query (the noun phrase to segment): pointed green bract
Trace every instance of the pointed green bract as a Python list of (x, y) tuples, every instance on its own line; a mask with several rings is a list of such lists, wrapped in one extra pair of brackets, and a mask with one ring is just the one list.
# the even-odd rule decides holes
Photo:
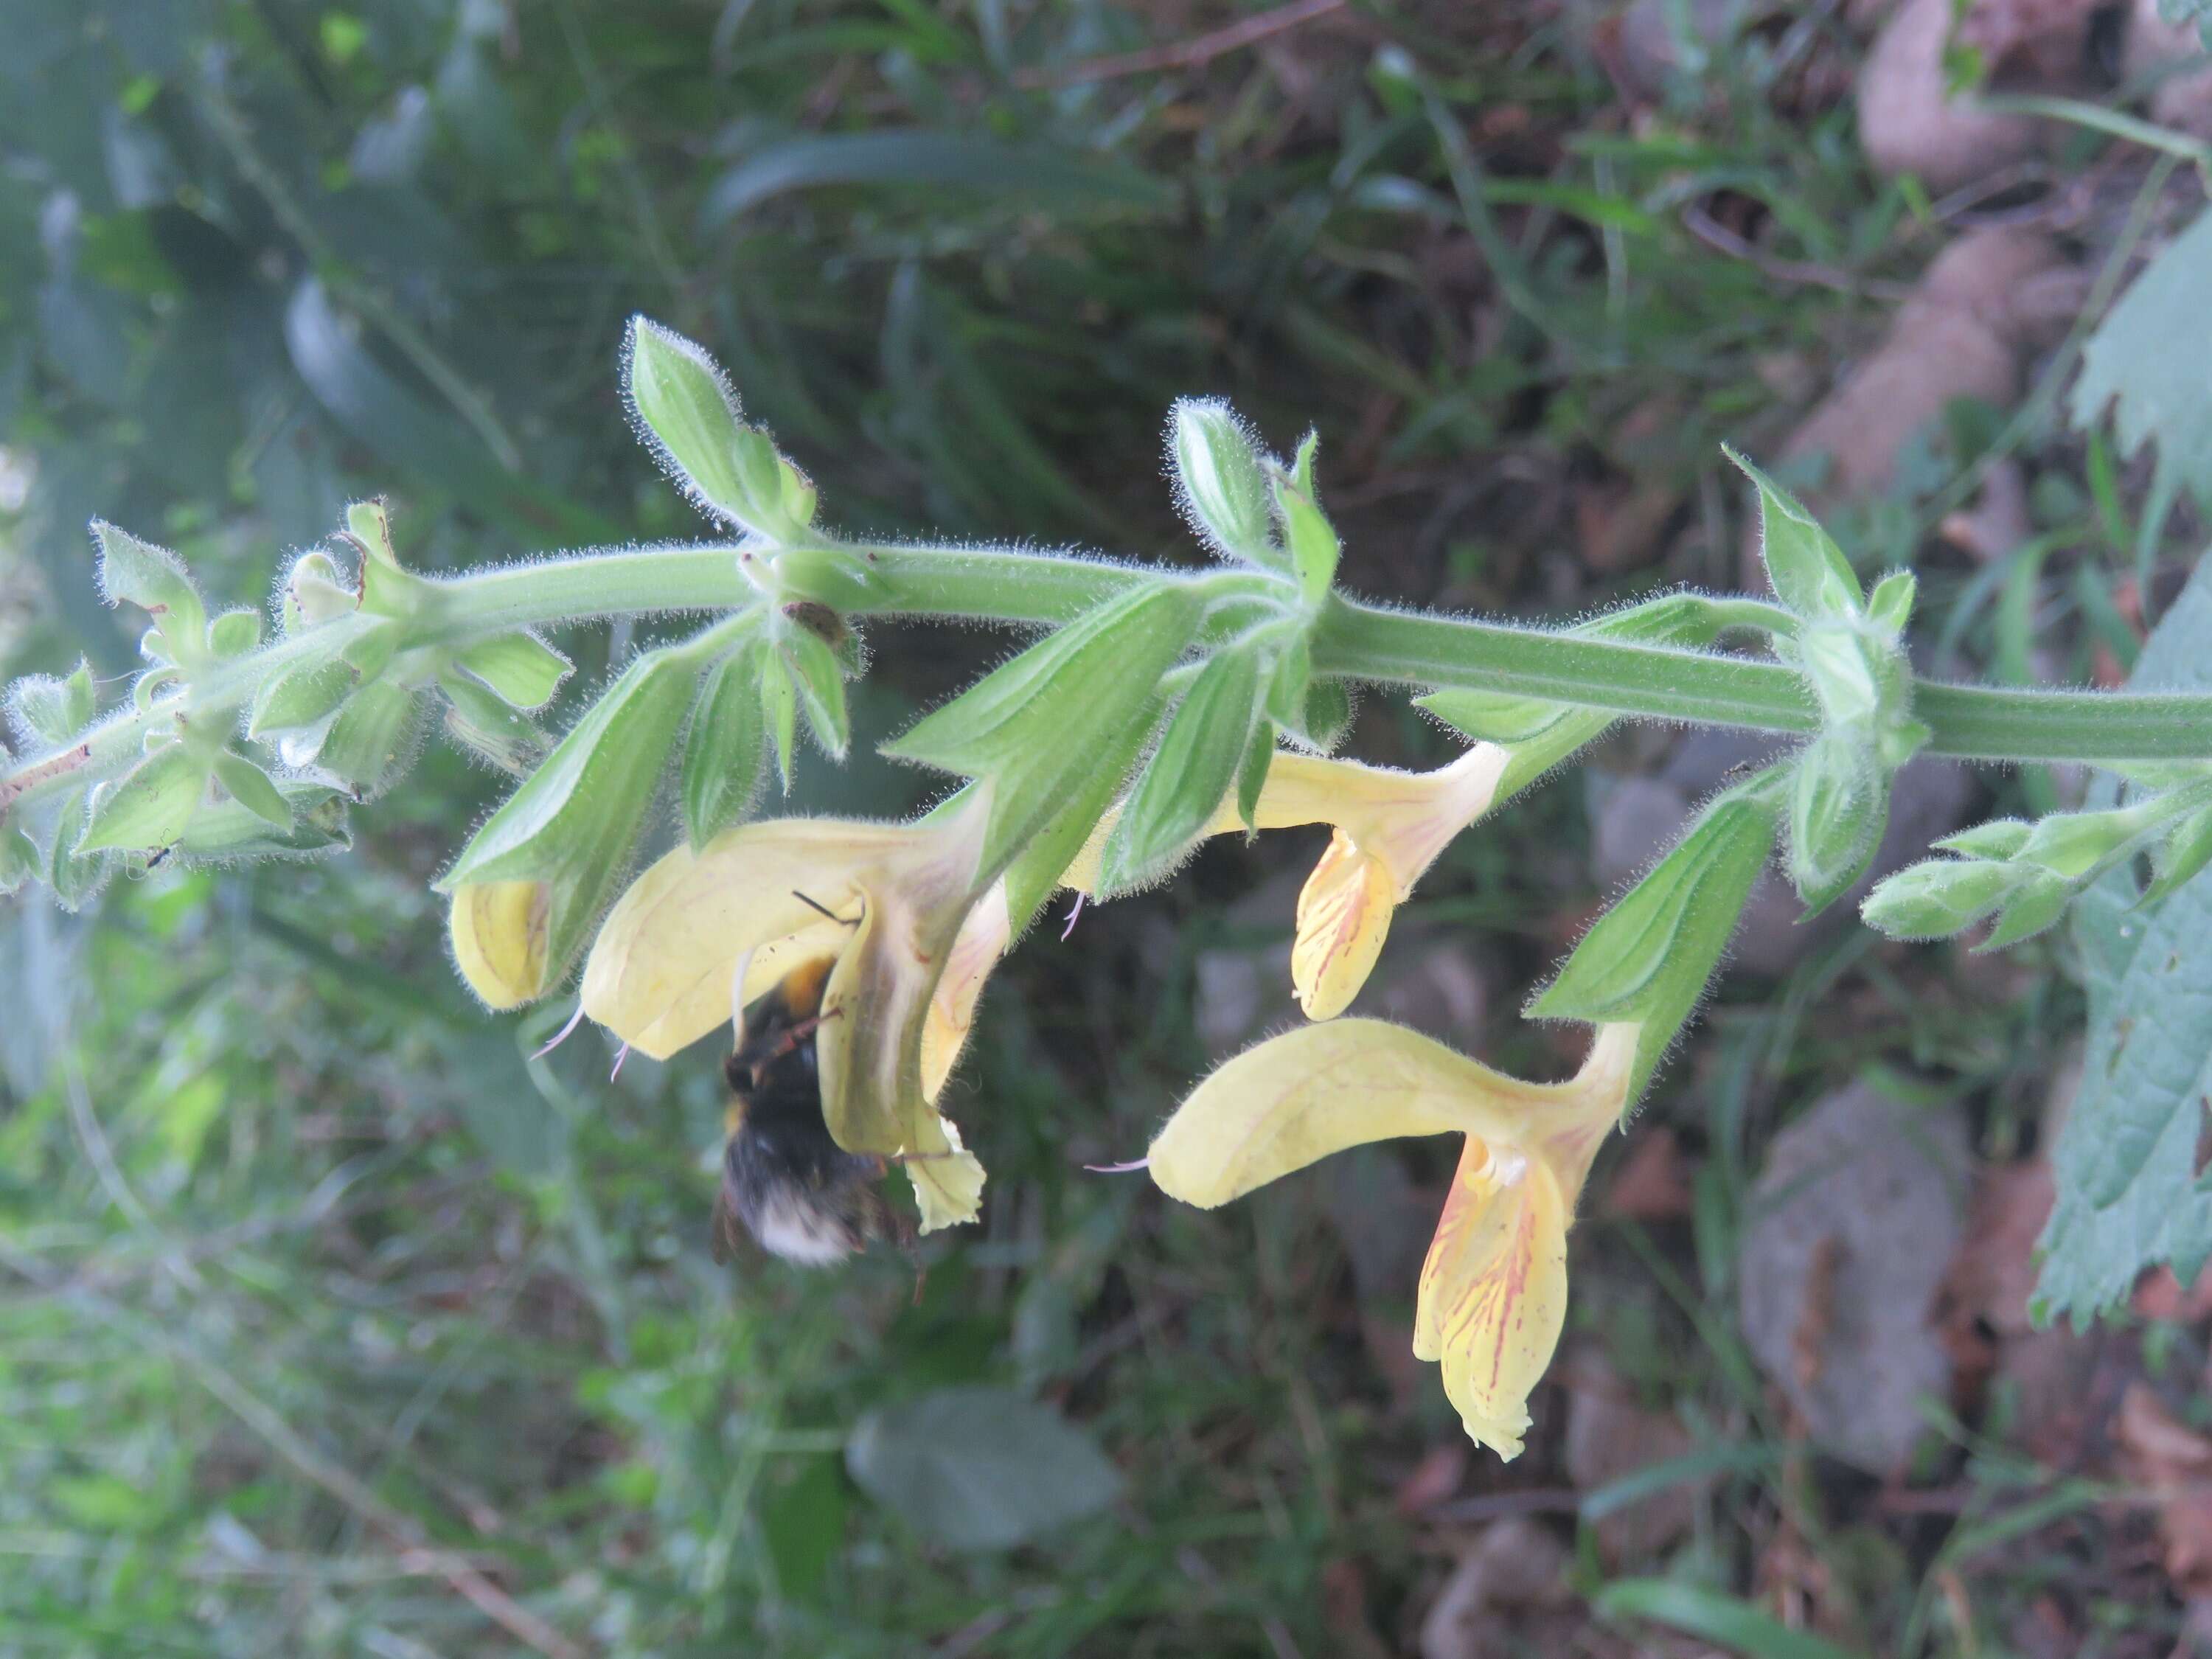
[(1203, 600), (1180, 584), (1141, 586), (1091, 611), (998, 668), (884, 748), (886, 755), (992, 782), (991, 819), (981, 863), (994, 871), (1093, 775), (1099, 756), (1152, 701), (1161, 677), (1188, 648), (1203, 614)]
[(201, 599), (181, 561), (173, 552), (143, 541), (106, 520), (95, 520), (91, 527), (97, 548), (97, 579), (104, 597), (112, 605), (128, 603), (150, 612), (174, 651), (177, 641), (186, 640), (196, 648), (204, 635), (206, 620)]
[(292, 811), (274, 781), (265, 772), (242, 757), (225, 752), (216, 757), (212, 766), (216, 780), (233, 800), (270, 823), (288, 830), (292, 823)]
[(688, 842), (696, 852), (721, 832), (742, 822), (757, 793), (769, 738), (752, 653), (743, 650), (718, 662), (708, 672), (694, 708), (680, 765), (679, 797)]
[(1852, 617), (1862, 611), (1862, 587), (1840, 548), (1798, 501), (1733, 448), (1723, 448), (1729, 459), (1751, 480), (1757, 491), (1760, 515), (1762, 557), (1774, 590), (1785, 606), (1802, 618)]
[(223, 611), (211, 619), (207, 626), (208, 643), (210, 653), (218, 659), (230, 659), (247, 654), (260, 644), (262, 634), (262, 616), (258, 611), (239, 608)]
[(9, 686), (8, 703), (17, 726), (36, 743), (58, 746), (67, 743), (90, 722), (95, 711), (95, 690), (88, 661), (81, 659), (77, 668), (66, 678), (37, 675), (23, 677)]
[(623, 392), (664, 468), (700, 508), (738, 526), (775, 539), (787, 539), (798, 529), (787, 503), (802, 496), (799, 487), (787, 483), (780, 459), (765, 434), (742, 423), (736, 398), (714, 361), (697, 344), (641, 317), (633, 318), (623, 365)]
[(1284, 561), (1273, 544), (1268, 487), (1262, 456), (1245, 425), (1224, 400), (1186, 398), (1176, 402), (1170, 417), (1170, 449), (1179, 496), (1194, 526), (1219, 555), (1264, 568), (1281, 568)]
[(791, 623), (781, 627), (778, 647), (788, 669), (811, 733), (828, 756), (842, 760), (850, 744), (850, 722), (842, 669), (830, 644), (803, 624)]
[(1209, 823), (1238, 779), (1255, 726), (1261, 724), (1260, 665), (1255, 651), (1231, 647), (1218, 652), (1200, 673), (1172, 715), (1105, 843), (1099, 883), (1102, 897), (1140, 885), (1168, 870)]
[(289, 764), (313, 764), (317, 772), (343, 782), (361, 799), (373, 799), (391, 785), (410, 753), (416, 729), (419, 696), (413, 689), (386, 679), (363, 687), (343, 705), (312, 749), (295, 763), (289, 739), (279, 746)]
[(759, 654), (757, 688), (762, 715), (773, 747), (781, 787), (787, 795), (792, 785), (797, 740), (799, 700), (789, 666), (777, 652), (765, 651)]
[(1331, 589), (1341, 552), (1340, 540), (1317, 501), (1313, 479), (1318, 434), (1310, 432), (1301, 444), (1291, 473), (1277, 475), (1272, 485), (1274, 507), (1304, 599), (1309, 605), (1318, 605)]
[(498, 769), (520, 776), (527, 772), (550, 748), (550, 742), (542, 730), (479, 681), (454, 671), (439, 674), (438, 685), (448, 702), (444, 726), (452, 738)]
[(79, 855), (107, 849), (159, 849), (178, 840), (204, 796), (208, 772), (205, 763), (181, 743), (171, 743), (146, 756), (119, 779), (101, 785), (94, 792), (85, 831), (73, 848)]
[(1639, 1079), (1646, 1079), (1705, 992), (1758, 876), (1771, 854), (1778, 823), (1771, 773), (1714, 799), (1674, 848), (1591, 927), (1553, 982), (1534, 999), (1528, 1011), (1533, 1017), (1642, 1024), (1638, 1048)]
[(537, 710), (550, 702), (573, 669), (568, 659), (531, 632), (517, 629), (474, 642), (456, 654), (453, 663), (463, 672), (481, 681), (512, 707), (526, 710)]
[(249, 738), (260, 738), (279, 732), (312, 726), (332, 713), (355, 690), (360, 682), (352, 668), (343, 660), (336, 658), (296, 663), (277, 672), (264, 682), (250, 706), (246, 728)]
[(11, 894), (40, 874), (40, 859), (37, 845), (18, 829), (0, 823), (0, 895)]
[(1273, 722), (1263, 717), (1255, 721), (1237, 775), (1237, 794), (1238, 817), (1244, 827), (1248, 841), (1257, 834), (1256, 809), (1272, 766), (1277, 742)]

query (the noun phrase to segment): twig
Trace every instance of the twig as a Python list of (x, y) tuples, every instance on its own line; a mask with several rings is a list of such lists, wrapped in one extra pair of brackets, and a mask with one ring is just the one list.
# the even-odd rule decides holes
[(1851, 295), (1868, 295), (1895, 301), (1910, 296), (1911, 285), (1880, 279), (1857, 279), (1819, 264), (1773, 258), (1714, 219), (1701, 202), (1693, 202), (1684, 207), (1683, 223), (1698, 239), (1718, 251), (1752, 264), (1763, 274), (1779, 281), (1820, 287)]
[(1344, 9), (1348, 0), (1294, 0), (1289, 3), (1182, 41), (1127, 53), (1087, 59), (1060, 67), (1034, 67), (1016, 71), (1012, 84), (1024, 89), (1047, 89), (1170, 70), (1201, 67), (1217, 58), (1254, 45), (1313, 20)]
[(42, 763), (25, 768), (13, 776), (0, 781), (0, 811), (3, 811), (14, 799), (52, 779), (83, 767), (91, 760), (90, 744), (82, 744), (76, 747)]
[[(548, 1659), (590, 1659), (587, 1651), (508, 1595), (466, 1558), (432, 1544), (416, 1521), (385, 1503), (351, 1472), (322, 1455), (229, 1370), (160, 1326), (94, 1293), (84, 1292), (77, 1299), (101, 1322), (129, 1338), (166, 1352), (303, 1476), (331, 1495), (397, 1545), (400, 1564), (438, 1577), (518, 1641)], [(38, 1262), (0, 1239), (0, 1261), (34, 1283), (50, 1286), (53, 1277)]]

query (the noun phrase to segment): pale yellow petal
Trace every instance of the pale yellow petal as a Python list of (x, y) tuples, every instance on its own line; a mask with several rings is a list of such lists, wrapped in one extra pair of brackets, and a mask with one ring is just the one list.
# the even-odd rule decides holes
[(643, 1054), (663, 1059), (729, 1020), (733, 976), (739, 963), (759, 946), (808, 929), (824, 921), (808, 899), (841, 916), (860, 913), (859, 873), (915, 834), (903, 827), (811, 820), (777, 820), (739, 826), (696, 854), (679, 846), (634, 881), (603, 923), (586, 963), (582, 995), (586, 1013)]
[(1410, 1030), (1371, 1019), (1349, 1018), (1299, 1027), (1243, 1052), (1218, 1067), (1186, 1099), (1152, 1144), (1147, 1164), (1154, 1182), (1168, 1194), (1201, 1207), (1212, 1208), (1329, 1154), (1368, 1141), (1458, 1130), (1509, 1142), (1557, 1113), (1565, 1085), (1529, 1085), (1499, 1073)]
[(1364, 984), (1383, 947), (1396, 902), (1395, 884), (1387, 866), (1363, 851), (1340, 829), (1302, 890), (1297, 904), (1291, 961), (1293, 988), (1302, 1008), (1310, 1019), (1328, 1020), (1341, 1013)]
[(1471, 1436), (1509, 1459), (1519, 1453), (1528, 1418), (1527, 1399), (1552, 1360), (1565, 1321), (1567, 1299), (1566, 1202), (1546, 1162), (1470, 1138), (1420, 1278), (1414, 1347), (1417, 1358), (1440, 1361), (1444, 1389)]
[(984, 982), (1006, 950), (1011, 938), (1011, 922), (1003, 879), (994, 885), (965, 918), (933, 994), (923, 1028), (921, 1061), (923, 1091), (927, 1098), (935, 1101), (965, 1044)]
[(545, 990), (550, 890), (544, 882), (510, 881), (465, 884), (453, 893), (449, 910), (449, 934), (456, 965), (472, 990), (493, 1010), (506, 1011), (533, 1000)]
[(924, 1233), (975, 1220), (980, 1212), (981, 1195), (987, 1176), (979, 1160), (963, 1147), (956, 1125), (933, 1112), (931, 1124), (915, 1137), (927, 1150), (922, 1156), (909, 1158), (903, 1164), (914, 1189), (919, 1213), (919, 1231)]

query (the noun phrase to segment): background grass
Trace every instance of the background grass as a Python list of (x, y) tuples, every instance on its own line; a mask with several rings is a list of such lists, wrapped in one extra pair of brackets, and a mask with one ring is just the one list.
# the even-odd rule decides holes
[[(2176, 1607), (2124, 1596), (2143, 1521), (2095, 1505), (1986, 1424), (1954, 1425), (1905, 1506), (1797, 1449), (1735, 1325), (1736, 1251), (1759, 1148), (1796, 1104), (1872, 1066), (1969, 1104), (1990, 1157), (2027, 1145), (2078, 1003), (2045, 945), (1994, 975), (1845, 936), (1776, 981), (1738, 975), (1647, 1109), (1698, 1161), (1692, 1213), (1651, 1225), (1599, 1214), (1577, 1232), (1574, 1334), (1692, 1428), (1696, 1525), (1664, 1559), (1604, 1565), (1589, 1523), (1622, 1498), (1567, 1485), (1550, 1390), (1524, 1461), (1474, 1461), (1447, 1503), (1408, 1515), (1400, 1486), (1458, 1437), (1433, 1378), (1402, 1358), (1405, 1232), (1426, 1237), (1442, 1152), (1368, 1152), (1212, 1216), (1079, 1168), (1133, 1153), (1208, 1055), (1206, 975), (1283, 947), (1303, 844), (1213, 847), (1176, 886), (1031, 939), (996, 982), (952, 1108), (994, 1173), (985, 1225), (933, 1247), (925, 1285), (890, 1258), (828, 1277), (708, 1262), (706, 1218), (721, 1105), (708, 1064), (609, 1066), (595, 1037), (525, 1060), (563, 1014), (484, 1019), (451, 976), (428, 883), (499, 784), (439, 748), (331, 862), (154, 875), (77, 915), (15, 903), (0, 931), (0, 1654), (456, 1655), (520, 1650), (472, 1583), (605, 1655), (1349, 1655), (1405, 1651), (1468, 1525), (1528, 1513), (1576, 1547), (1577, 1651), (1664, 1644), (1639, 1610), (1743, 1652), (1797, 1653), (1747, 1612), (1779, 1604), (1778, 1540), (1863, 1650), (1994, 1652), (2041, 1598), (2094, 1607), (2110, 1652), (2172, 1640)], [(1228, 394), (1283, 448), (1312, 422), (1353, 589), (1425, 604), (1560, 617), (1668, 583), (1736, 584), (1740, 502), (1716, 443), (1771, 448), (1948, 234), (1942, 215), (1864, 171), (1840, 88), (1858, 50), (1833, 8), (1806, 8), (1671, 76), (1631, 116), (1577, 7), (1364, 3), (1205, 63), (1095, 76), (1099, 60), (1199, 34), (1233, 9), (1070, 0), (359, 1), (10, 0), (0, 83), (0, 642), (10, 673), (131, 655), (92, 589), (85, 521), (97, 513), (181, 548), (212, 594), (251, 599), (359, 493), (393, 497), (403, 556), (433, 568), (696, 527), (623, 427), (613, 354), (636, 309), (707, 342), (846, 527), (1066, 541), (1188, 560), (1160, 474), (1159, 426), (1176, 394)], [(863, 1413), (967, 1381), (1025, 1389), (1087, 1425), (1127, 1477), (1112, 1511), (1011, 1553), (951, 1556), (872, 1506), (844, 1474), (844, 1430)], [(1578, 775), (1462, 839), (1401, 918), (1399, 938), (1471, 950), (1486, 996), (1458, 1040), (1508, 1067), (1561, 1064), (1516, 1006), (1597, 902)], [(2054, 458), (2038, 511), (2084, 534), (1994, 576), (1936, 551), (1920, 567), (1953, 665), (2085, 668), (2132, 537), (2093, 508), (2077, 455), (2037, 420), (2005, 439)], [(1002, 647), (989, 637), (883, 628), (859, 714), (879, 735)], [(1905, 556), (1998, 424), (1971, 409), (1923, 439), (1923, 464), (1855, 531), (1867, 557)], [(805, 769), (799, 805), (891, 813), (921, 781), (867, 759)], [(1686, 228), (1685, 205), (1719, 204), (1771, 254), (1838, 279), (1782, 282)], [(1434, 760), (1439, 738), (1402, 709), (1373, 705), (1354, 746), (1378, 762)], [(647, 629), (565, 640), (590, 678)], [(1617, 560), (1591, 555), (1629, 503), (1652, 514)], [(1998, 809), (2056, 785), (1992, 779)]]

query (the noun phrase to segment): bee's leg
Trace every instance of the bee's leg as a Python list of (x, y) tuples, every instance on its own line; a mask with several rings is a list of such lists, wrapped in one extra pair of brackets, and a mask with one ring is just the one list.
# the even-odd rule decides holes
[(805, 1042), (814, 1037), (822, 1024), (842, 1016), (842, 1009), (833, 1009), (793, 1023), (778, 1039), (775, 1045), (757, 1066), (756, 1069), (787, 1056)]

